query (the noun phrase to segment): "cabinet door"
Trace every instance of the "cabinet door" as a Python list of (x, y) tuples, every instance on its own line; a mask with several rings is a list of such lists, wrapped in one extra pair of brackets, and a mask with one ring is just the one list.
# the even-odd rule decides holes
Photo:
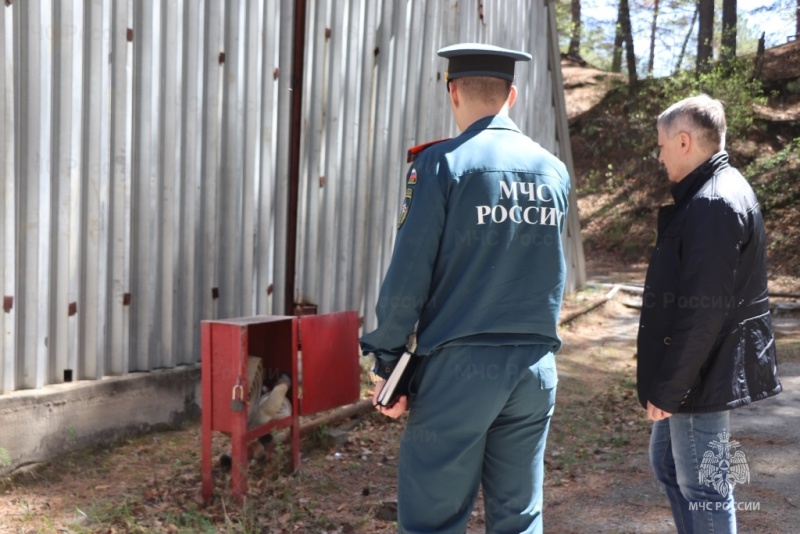
[(358, 340), (358, 316), (354, 310), (327, 314), (303, 316), (299, 320), (299, 341), (301, 353), (301, 415), (309, 415), (329, 409), (353, 403), (360, 398), (360, 381), (361, 369), (359, 361), (360, 350)]

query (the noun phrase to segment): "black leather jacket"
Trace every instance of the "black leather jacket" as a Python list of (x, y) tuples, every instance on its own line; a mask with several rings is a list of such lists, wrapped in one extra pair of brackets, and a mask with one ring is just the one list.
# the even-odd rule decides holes
[(671, 188), (675, 204), (662, 207), (658, 215), (658, 238), (646, 276), (637, 346), (637, 383), (639, 399), (644, 407), (649, 400), (657, 407), (670, 413), (695, 413), (720, 411), (735, 408), (779, 393), (782, 389), (777, 376), (777, 362), (768, 302), (765, 230), (757, 199), (751, 187), (739, 172), (729, 165), (727, 152), (716, 154)]

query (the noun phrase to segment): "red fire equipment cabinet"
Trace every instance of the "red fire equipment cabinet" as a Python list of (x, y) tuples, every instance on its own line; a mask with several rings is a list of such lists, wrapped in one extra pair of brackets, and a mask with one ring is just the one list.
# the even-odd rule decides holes
[[(203, 321), (201, 325), (202, 347), (201, 381), (202, 391), (202, 498), (209, 501), (213, 491), (211, 437), (214, 430), (228, 434), (231, 441), (231, 493), (241, 499), (247, 491), (247, 444), (277, 429), (288, 428), (291, 435), (292, 469), (299, 467), (300, 416), (313, 414), (358, 401), (360, 394), (360, 373), (358, 335), (359, 321), (355, 310), (328, 314), (303, 316), (255, 316), (223, 320)], [(248, 405), (251, 399), (247, 359), (252, 357), (260, 357), (264, 383), (274, 382), (280, 375), (288, 375), (292, 382), (286, 397), (291, 403), (291, 415), (252, 428), (248, 428)]]

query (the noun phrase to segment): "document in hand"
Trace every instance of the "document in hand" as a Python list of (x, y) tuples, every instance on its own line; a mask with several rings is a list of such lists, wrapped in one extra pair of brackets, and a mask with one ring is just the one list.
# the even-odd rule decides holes
[(397, 364), (384, 385), (377, 399), (378, 404), (385, 407), (390, 407), (395, 404), (400, 396), (408, 394), (409, 384), (419, 363), (421, 358), (410, 352), (406, 351), (400, 358)]

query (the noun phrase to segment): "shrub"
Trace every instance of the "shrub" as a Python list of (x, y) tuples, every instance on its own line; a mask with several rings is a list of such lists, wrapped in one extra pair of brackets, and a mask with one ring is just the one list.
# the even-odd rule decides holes
[(767, 103), (760, 80), (754, 77), (752, 62), (741, 58), (735, 58), (726, 63), (718, 63), (709, 72), (697, 74), (692, 71), (683, 71), (670, 78), (665, 78), (661, 98), (661, 106), (663, 110), (671, 104), (689, 96), (704, 93), (723, 102), (728, 126), (728, 138), (737, 138), (746, 136), (754, 121), (755, 115), (754, 105)]
[(772, 156), (761, 158), (744, 168), (741, 173), (752, 183), (757, 196), (765, 213), (781, 208), (795, 206), (800, 202), (800, 186), (796, 178), (797, 173), (800, 168), (800, 137), (790, 142), (781, 150)]

